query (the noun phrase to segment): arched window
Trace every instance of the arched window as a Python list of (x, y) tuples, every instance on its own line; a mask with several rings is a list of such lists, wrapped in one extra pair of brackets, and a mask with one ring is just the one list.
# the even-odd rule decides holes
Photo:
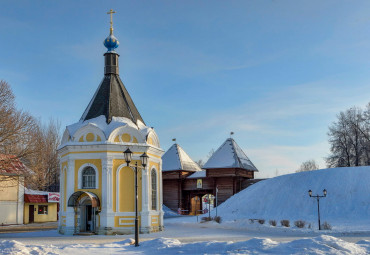
[(151, 185), (152, 193), (151, 191), (152, 198), (152, 202), (151, 209), (153, 210), (157, 210), (157, 177), (156, 170), (154, 169), (152, 169), (151, 174)]
[(86, 167), (82, 172), (82, 188), (85, 189), (95, 189), (96, 187), (96, 175), (95, 170), (91, 167)]

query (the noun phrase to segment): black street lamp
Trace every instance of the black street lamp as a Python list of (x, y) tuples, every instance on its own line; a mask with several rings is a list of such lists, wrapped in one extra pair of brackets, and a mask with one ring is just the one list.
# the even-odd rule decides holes
[[(137, 163), (136, 161), (134, 166), (135, 166), (134, 170), (135, 176), (135, 245), (136, 247), (139, 246), (139, 236), (138, 217), (138, 188), (137, 179), (138, 167)], [(127, 164), (127, 166), (131, 167), (130, 164), (130, 163), (132, 160), (132, 153), (130, 149), (129, 148), (125, 151), (124, 152), (124, 157)], [(146, 153), (145, 152), (140, 156), (142, 168), (145, 169), (146, 166), (148, 161), (148, 157)]]
[(318, 220), (319, 230), (321, 230), (320, 217), (320, 209), (319, 202), (320, 198), (326, 197), (327, 193), (327, 190), (325, 189), (324, 188), (323, 193), (325, 195), (320, 196), (320, 195), (313, 196), (312, 194), (312, 190), (309, 190), (308, 192), (310, 197), (315, 198), (317, 199), (318, 211)]

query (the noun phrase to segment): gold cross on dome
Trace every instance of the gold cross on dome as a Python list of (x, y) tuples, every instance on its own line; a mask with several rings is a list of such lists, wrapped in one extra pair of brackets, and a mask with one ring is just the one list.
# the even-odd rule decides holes
[(110, 11), (106, 13), (109, 14), (110, 14), (110, 31), (112, 35), (113, 29), (113, 14), (117, 13), (114, 11), (112, 10), (114, 9), (110, 9)]

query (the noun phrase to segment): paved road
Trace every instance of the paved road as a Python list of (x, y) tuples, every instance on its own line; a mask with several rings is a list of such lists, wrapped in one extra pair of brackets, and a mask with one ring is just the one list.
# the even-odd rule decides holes
[[(252, 229), (243, 229), (237, 230), (233, 229), (221, 228), (211, 224), (182, 223), (174, 222), (166, 222), (166, 227), (164, 231), (156, 233), (139, 235), (141, 241), (162, 237), (179, 239), (183, 243), (202, 241), (245, 241), (255, 237), (260, 238), (269, 238), (276, 241), (289, 241), (306, 237), (314, 237), (323, 233), (313, 232), (285, 231), (282, 229), (276, 229), (276, 231), (268, 231)], [(26, 244), (41, 245), (45, 244), (60, 245), (90, 243), (94, 244), (101, 243), (108, 243), (121, 241), (130, 238), (134, 238), (133, 235), (99, 236), (67, 236), (59, 235), (56, 230), (46, 230), (42, 231), (17, 233), (0, 233), (0, 240), (16, 240)], [(340, 234), (329, 234), (350, 242), (357, 242), (360, 240), (370, 240), (370, 233), (366, 232), (362, 233), (354, 233), (343, 236)]]

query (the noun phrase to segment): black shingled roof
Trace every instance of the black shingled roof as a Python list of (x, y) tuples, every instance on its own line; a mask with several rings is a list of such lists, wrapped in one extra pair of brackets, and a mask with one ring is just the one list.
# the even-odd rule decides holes
[(132, 120), (136, 125), (138, 119), (145, 124), (142, 118), (129, 94), (122, 82), (118, 74), (106, 74), (104, 78), (81, 118), (82, 122), (83, 121), (90, 119), (103, 115), (105, 115), (107, 123), (111, 122), (113, 116), (116, 117), (125, 117)]

